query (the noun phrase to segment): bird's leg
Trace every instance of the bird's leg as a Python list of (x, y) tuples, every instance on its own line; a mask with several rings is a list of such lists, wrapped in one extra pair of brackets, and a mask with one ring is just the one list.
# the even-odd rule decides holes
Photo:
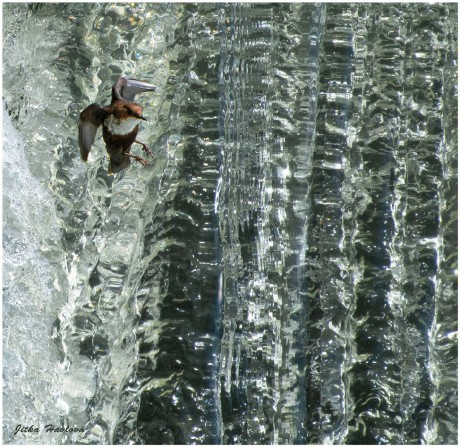
[(154, 156), (153, 154), (147, 146), (147, 145), (143, 143), (136, 140), (134, 142), (139, 144), (142, 145), (142, 148), (144, 151), (145, 152), (153, 158), (154, 158)]
[(134, 155), (124, 152), (124, 155), (134, 158), (136, 161), (140, 162), (143, 166), (147, 166), (151, 164), (145, 159), (139, 156)]

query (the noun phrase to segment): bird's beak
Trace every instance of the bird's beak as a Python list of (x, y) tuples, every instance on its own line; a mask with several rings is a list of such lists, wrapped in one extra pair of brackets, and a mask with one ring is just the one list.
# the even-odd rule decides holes
[(147, 121), (147, 119), (145, 117), (141, 115), (140, 117), (139, 115), (139, 118), (145, 121)]

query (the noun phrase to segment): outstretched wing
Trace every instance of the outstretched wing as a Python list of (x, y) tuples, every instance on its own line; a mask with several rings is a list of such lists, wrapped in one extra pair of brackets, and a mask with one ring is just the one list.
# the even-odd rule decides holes
[(155, 91), (157, 87), (146, 82), (128, 78), (123, 76), (120, 76), (112, 88), (112, 101), (120, 99), (130, 102), (134, 102), (135, 95), (139, 93), (146, 92)]
[(92, 104), (80, 113), (80, 118), (78, 123), (79, 129), (79, 134), (78, 138), (81, 157), (86, 162), (90, 151), (91, 147), (94, 142), (97, 130), (102, 123), (107, 114), (105, 109), (97, 104)]

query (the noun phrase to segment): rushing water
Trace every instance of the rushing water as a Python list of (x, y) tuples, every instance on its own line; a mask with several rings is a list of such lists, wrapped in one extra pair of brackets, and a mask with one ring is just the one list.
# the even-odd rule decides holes
[[(411, 444), (422, 443), (457, 444), (457, 4), (100, 4), (4, 4), (4, 101), (3, 206), (4, 366), (3, 431), (5, 443), (277, 444)], [(104, 145), (99, 137), (86, 165), (79, 158), (76, 123), (79, 112), (91, 102), (108, 103), (111, 83), (122, 73), (157, 84), (158, 92), (137, 96), (148, 119), (140, 135), (156, 154), (154, 167), (135, 165), (121, 175), (108, 176)], [(46, 432), (45, 424), (83, 428), (83, 433)], [(39, 427), (39, 433), (14, 433), (17, 424)]]

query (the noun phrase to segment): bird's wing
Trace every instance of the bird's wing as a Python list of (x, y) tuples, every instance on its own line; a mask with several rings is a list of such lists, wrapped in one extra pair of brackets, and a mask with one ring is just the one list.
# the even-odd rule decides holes
[(133, 102), (136, 94), (144, 92), (155, 91), (157, 87), (146, 82), (133, 79), (129, 79), (121, 75), (112, 88), (112, 100), (114, 101), (118, 99), (121, 99), (129, 102)]
[(79, 134), (78, 138), (81, 157), (84, 161), (86, 161), (92, 145), (94, 142), (97, 130), (102, 123), (107, 113), (104, 108), (96, 104), (92, 104), (80, 113), (80, 118), (78, 124), (79, 130)]

